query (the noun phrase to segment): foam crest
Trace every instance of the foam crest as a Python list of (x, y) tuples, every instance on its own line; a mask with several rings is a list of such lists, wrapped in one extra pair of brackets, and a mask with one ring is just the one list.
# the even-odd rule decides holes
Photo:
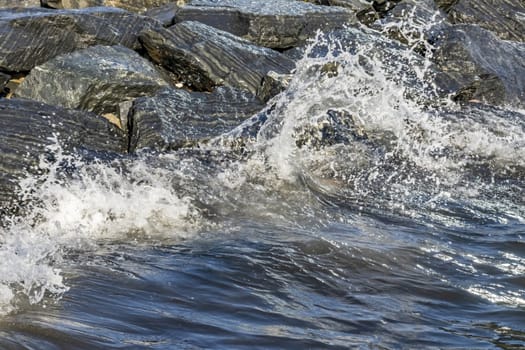
[(0, 314), (11, 312), (21, 304), (42, 302), (45, 296), (60, 297), (68, 288), (62, 276), (60, 268), (69, 252), (95, 249), (102, 242), (137, 241), (159, 238), (177, 239), (191, 237), (201, 223), (199, 211), (192, 205), (191, 198), (180, 196), (170, 181), (173, 175), (166, 170), (150, 166), (140, 159), (125, 162), (116, 161), (112, 164), (100, 161), (85, 162), (74, 156), (64, 154), (58, 144), (48, 149), (54, 156), (54, 162), (42, 158), (40, 165), (44, 175), (29, 177), (21, 181), (23, 203), (31, 203), (30, 208), (23, 217), (11, 218), (11, 222), (0, 233)]

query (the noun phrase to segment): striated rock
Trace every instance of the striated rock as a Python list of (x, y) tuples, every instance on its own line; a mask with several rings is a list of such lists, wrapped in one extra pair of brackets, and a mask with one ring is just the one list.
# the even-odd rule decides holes
[(257, 97), (262, 101), (266, 102), (276, 95), (280, 93), (285, 90), (288, 86), (293, 76), (292, 74), (280, 74), (273, 71), (270, 71), (263, 79), (261, 84), (257, 92)]
[(8, 9), (0, 10), (0, 70), (17, 72), (30, 70), (34, 67), (45, 62), (58, 55), (95, 45), (122, 45), (134, 49), (141, 48), (137, 35), (143, 30), (155, 27), (160, 25), (156, 20), (129, 13), (119, 9), (109, 8), (93, 8), (78, 10), (68, 10), (36, 9), (30, 8), (28, 9)]
[(142, 13), (148, 9), (161, 6), (173, 1), (174, 0), (42, 0), (42, 4), (53, 8), (64, 9), (74, 9), (99, 6), (116, 7), (130, 11)]
[(214, 86), (223, 85), (246, 89), (255, 95), (266, 73), (272, 70), (278, 73), (288, 73), (296, 66), (291, 60), (276, 51), (256, 46), (245, 40), (231, 34), (197, 22), (182, 22), (168, 29), (150, 30), (141, 34), (140, 39), (152, 60), (162, 65), (179, 76), (184, 83), (198, 90), (210, 91)]
[(0, 91), (2, 91), (8, 82), (11, 78), (11, 76), (7, 74), (1, 73), (0, 71)]
[(483, 28), (491, 31), (501, 38), (505, 40), (525, 41), (525, 2), (522, 0), (473, 0), (445, 1), (442, 0), (437, 2), (448, 12), (450, 21), (456, 24), (476, 24)]
[(300, 1), (280, 0), (255, 1), (251, 0), (186, 0), (182, 6), (175, 4), (170, 5), (175, 11), (175, 23), (186, 21), (198, 21), (244, 38), (259, 45), (272, 48), (287, 48), (299, 45), (312, 36), (319, 30), (330, 30), (347, 24), (356, 23), (356, 18), (353, 12), (345, 8), (320, 6)]
[(231, 130), (264, 107), (254, 96), (246, 92), (226, 87), (219, 87), (213, 93), (193, 92), (177, 89), (165, 89), (155, 96), (148, 98), (140, 98), (135, 100), (129, 115), (131, 128), (130, 147), (130, 152), (143, 148), (150, 148), (158, 150), (176, 149), (182, 147), (194, 145), (199, 142), (206, 140)]
[(17, 90), (16, 96), (44, 102), (49, 104), (95, 112), (99, 114), (116, 112), (120, 102), (142, 96), (152, 95), (159, 89), (168, 85), (152, 64), (132, 50), (121, 46), (94, 46), (89, 48), (71, 53), (62, 55), (34, 68)]
[(57, 139), (65, 154), (82, 149), (101, 152), (125, 152), (127, 147), (127, 137), (117, 128), (104, 119), (92, 113), (65, 109), (33, 101), (12, 99), (1, 99), (0, 104), (0, 154), (0, 171), (2, 175), (0, 179), (0, 215), (7, 213), (12, 207), (14, 200), (15, 192), (19, 190), (17, 180), (29, 174), (37, 174), (42, 171), (39, 167), (39, 157), (55, 157), (46, 150), (46, 146), (54, 144)]
[(153, 18), (160, 22), (163, 26), (167, 27), (173, 25), (176, 13), (178, 9), (176, 3), (171, 2), (166, 5), (150, 9), (144, 12), (143, 15)]
[(449, 28), (437, 43), (434, 59), (438, 66), (449, 75), (461, 83), (461, 87), (457, 92), (457, 100), (479, 100), (496, 105), (509, 104), (523, 106), (525, 99), (525, 44), (523, 43), (501, 40), (489, 31), (473, 25), (458, 25)]
[[(334, 62), (324, 62), (318, 66), (312, 67), (312, 76), (319, 75), (330, 77), (337, 76), (339, 71), (355, 66), (353, 69), (362, 70), (371, 76), (378, 74), (382, 75), (387, 80), (399, 84), (404, 93), (404, 97), (425, 105), (433, 102), (436, 98), (445, 97), (458, 90), (461, 85), (451, 76), (440, 70), (438, 66), (416, 52), (412, 48), (397, 41), (386, 37), (377, 31), (364, 27), (356, 28), (350, 27), (342, 30), (337, 30), (323, 34), (316, 43), (307, 50), (303, 48), (297, 48), (287, 54), (292, 57), (300, 57), (305, 56), (315, 58), (330, 56), (334, 57)], [(348, 54), (358, 58), (357, 63), (350, 60), (337, 58)], [(359, 92), (360, 87), (356, 86), (356, 92)], [(344, 74), (350, 74), (347, 70)]]
[(403, 0), (395, 7), (383, 18), (374, 23), (371, 27), (385, 33), (388, 37), (408, 45), (421, 54), (427, 56), (428, 52), (432, 50), (431, 45), (449, 24), (445, 13), (436, 6), (433, 0)]
[(0, 0), (0, 8), (12, 8), (17, 7), (21, 8), (32, 7), (40, 7), (41, 5), (41, 1), (39, 0)]

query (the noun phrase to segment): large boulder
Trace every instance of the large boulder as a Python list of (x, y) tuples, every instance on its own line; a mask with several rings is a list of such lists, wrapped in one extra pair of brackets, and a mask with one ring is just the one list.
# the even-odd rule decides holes
[(130, 151), (145, 148), (160, 150), (175, 149), (186, 146), (190, 146), (227, 132), (233, 129), (255, 113), (264, 107), (254, 96), (243, 91), (225, 87), (219, 87), (211, 93), (191, 92), (180, 89), (165, 89), (153, 97), (135, 99), (129, 115), (131, 128), (130, 143)]
[(263, 78), (270, 70), (279, 73), (289, 73), (295, 66), (294, 62), (283, 55), (273, 50), (256, 46), (245, 40), (228, 33), (198, 22), (183, 22), (167, 29), (148, 30), (142, 33), (140, 39), (152, 60), (162, 65), (179, 76), (185, 83), (195, 89), (205, 91), (211, 91), (214, 86), (225, 85), (245, 89), (255, 95)]
[(0, 8), (11, 8), (18, 7), (22, 8), (29, 7), (40, 7), (41, 5), (41, 1), (39, 0), (0, 0)]
[(287, 48), (296, 46), (314, 35), (319, 30), (329, 30), (356, 22), (355, 14), (350, 10), (340, 7), (320, 6), (300, 1), (279, 0), (254, 1), (250, 0), (188, 0), (167, 5), (166, 10), (175, 9), (175, 23), (186, 21), (198, 21), (244, 38), (262, 46), (273, 48)]
[(153, 65), (134, 51), (122, 46), (93, 46), (86, 49), (67, 54), (61, 55), (33, 69), (16, 91), (16, 96), (39, 101), (54, 105), (90, 111), (100, 114), (107, 113), (116, 113), (119, 103), (142, 96), (152, 95), (157, 91), (168, 84), (157, 71)]
[(122, 153), (127, 151), (127, 138), (122, 131), (103, 118), (92, 113), (66, 109), (28, 100), (8, 99), (0, 99), (0, 106), (0, 159), (0, 216), (5, 214), (15, 206), (15, 194), (19, 189), (18, 180), (30, 174), (37, 174), (41, 172), (39, 165), (41, 157), (54, 157), (46, 148), (58, 142), (64, 153), (70, 153), (74, 151), (87, 150), (102, 152)]
[(81, 8), (101, 6), (116, 7), (135, 12), (143, 12), (148, 9), (161, 6), (174, 0), (42, 0), (42, 3), (47, 6), (60, 9), (76, 9)]
[(448, 12), (450, 21), (456, 24), (475, 24), (493, 32), (501, 38), (506, 40), (525, 41), (525, 2), (522, 0), (461, 0), (457, 1), (445, 0), (435, 0), (439, 5)]
[(480, 100), (491, 104), (500, 105), (512, 104), (523, 107), (525, 99), (525, 43), (515, 42), (502, 40), (489, 31), (474, 25), (456, 25), (447, 29), (436, 44), (436, 50), (433, 58), (439, 67), (449, 75), (461, 83), (460, 88), (456, 93), (456, 100)]
[(42, 8), (14, 9), (8, 9), (0, 10), (0, 70), (7, 71), (28, 71), (58, 55), (95, 45), (122, 45), (134, 49), (141, 48), (137, 35), (143, 30), (161, 25), (156, 20), (127, 12), (120, 9), (99, 7), (79, 10), (55, 10)]

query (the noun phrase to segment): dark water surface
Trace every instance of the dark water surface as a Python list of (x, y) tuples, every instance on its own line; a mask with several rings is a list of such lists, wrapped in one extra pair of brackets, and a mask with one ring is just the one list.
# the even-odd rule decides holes
[[(195, 149), (103, 162), (84, 161), (61, 153), (60, 144), (52, 149), (58, 162), (47, 164), (49, 173), (22, 181), (34, 208), (23, 218), (13, 218), (0, 232), (0, 349), (507, 349), (525, 349), (525, 111), (472, 104), (461, 107), (422, 88), (416, 101), (408, 97), (418, 86), (409, 70), (417, 64), (409, 50), (400, 59), (384, 60), (366, 50), (382, 47), (378, 41), (353, 52), (340, 52), (336, 55), (306, 57), (300, 61), (290, 87), (273, 101), (273, 109), (265, 111), (265, 123), (240, 152), (230, 149), (227, 136)], [(325, 75), (319, 67), (335, 60), (338, 74)], [(242, 136), (242, 127), (229, 136)]]

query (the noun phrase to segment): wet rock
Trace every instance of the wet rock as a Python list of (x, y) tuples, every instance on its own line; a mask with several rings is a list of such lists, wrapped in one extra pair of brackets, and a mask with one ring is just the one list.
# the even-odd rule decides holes
[(264, 107), (253, 95), (246, 92), (226, 87), (219, 87), (213, 93), (191, 92), (179, 89), (165, 89), (155, 96), (148, 98), (140, 98), (134, 101), (129, 115), (131, 128), (130, 151), (134, 151), (143, 148), (150, 148), (158, 150), (176, 149), (182, 147), (193, 145), (229, 131)]
[(353, 12), (341, 7), (318, 6), (300, 1), (278, 0), (255, 1), (249, 0), (186, 0), (182, 6), (173, 5), (175, 10), (175, 22), (192, 21), (198, 21), (244, 38), (259, 45), (272, 48), (288, 48), (298, 45), (314, 35), (319, 30), (329, 30), (356, 22), (356, 18)]
[(135, 12), (143, 12), (148, 9), (161, 6), (174, 0), (42, 0), (43, 5), (59, 9), (74, 9), (92, 7), (100, 6), (115, 7)]
[(285, 90), (288, 86), (293, 76), (292, 74), (280, 74), (273, 71), (270, 71), (263, 79), (260, 87), (257, 92), (257, 97), (262, 101), (266, 102), (276, 95), (280, 93)]
[(118, 153), (125, 152), (127, 147), (127, 137), (117, 128), (104, 119), (92, 113), (65, 109), (33, 101), (13, 99), (1, 99), (0, 104), (0, 154), (0, 170), (2, 174), (0, 178), (0, 215), (7, 213), (13, 207), (15, 192), (19, 190), (17, 180), (29, 174), (38, 174), (43, 170), (39, 168), (40, 157), (50, 159), (56, 156), (45, 147), (55, 144), (55, 138), (66, 154), (80, 149), (101, 152), (113, 152)]
[(8, 9), (0, 10), (0, 70), (17, 72), (30, 70), (34, 67), (45, 62), (58, 55), (95, 45), (122, 45), (134, 49), (140, 49), (141, 45), (138, 41), (138, 34), (143, 30), (161, 25), (156, 20), (129, 13), (120, 9), (108, 8), (91, 8), (79, 10), (67, 10), (37, 9), (30, 8), (26, 9)]
[(198, 22), (182, 22), (168, 29), (150, 30), (141, 34), (140, 39), (152, 60), (178, 75), (181, 81), (195, 89), (209, 92), (214, 86), (223, 85), (246, 89), (255, 95), (263, 78), (270, 70), (279, 73), (288, 73), (296, 66), (290, 59), (275, 51), (265, 48), (258, 47), (243, 39)]
[(93, 46), (86, 49), (62, 55), (34, 68), (17, 90), (16, 96), (65, 107), (91, 111), (99, 114), (117, 112), (119, 103), (123, 101), (141, 96), (153, 95), (156, 91), (169, 84), (162, 78), (153, 65), (134, 51), (121, 46)]
[[(334, 56), (334, 62), (324, 62), (318, 66), (312, 67), (311, 72), (312, 76), (319, 75), (329, 77), (337, 77), (339, 69), (345, 69), (349, 64), (355, 65), (357, 69), (362, 70), (372, 77), (377, 74), (384, 76), (386, 80), (397, 83), (402, 88), (406, 98), (410, 99), (422, 104), (432, 103), (435, 98), (445, 97), (454, 92), (461, 86), (453, 77), (441, 71), (438, 66), (416, 52), (412, 48), (397, 41), (388, 38), (376, 31), (365, 27), (359, 28), (350, 27), (342, 30), (337, 30), (323, 34), (315, 44), (307, 50), (302, 47), (288, 53), (291, 57), (301, 57), (305, 55), (312, 58)], [(337, 58), (348, 54), (357, 58), (357, 62)], [(349, 71), (344, 74), (351, 74)]]
[(432, 0), (403, 0), (383, 18), (372, 25), (373, 28), (384, 32), (391, 38), (411, 46), (421, 54), (426, 54), (428, 49), (432, 49), (427, 46), (433, 43), (448, 24), (446, 14), (438, 8)]
[(40, 0), (0, 0), (0, 8), (11, 8), (18, 7), (22, 8), (31, 7), (38, 7), (42, 6)]
[(525, 41), (525, 2), (522, 0), (460, 0), (452, 3), (449, 1), (437, 1), (441, 6), (447, 10), (451, 22), (457, 24), (476, 24), (483, 28), (491, 31), (501, 38), (505, 40)]
[(11, 76), (7, 74), (0, 72), (0, 90), (3, 90), (6, 85), (11, 78)]
[(143, 15), (153, 18), (160, 22), (163, 26), (167, 27), (173, 25), (177, 9), (178, 8), (175, 2), (171, 2), (166, 5), (157, 7), (150, 9), (143, 13)]
[(441, 37), (434, 55), (434, 59), (438, 66), (450, 76), (460, 82), (460, 88), (456, 93), (456, 100), (479, 100), (496, 105), (509, 104), (523, 106), (525, 99), (525, 44), (523, 43), (501, 40), (489, 31), (473, 25), (458, 25), (450, 28)]

